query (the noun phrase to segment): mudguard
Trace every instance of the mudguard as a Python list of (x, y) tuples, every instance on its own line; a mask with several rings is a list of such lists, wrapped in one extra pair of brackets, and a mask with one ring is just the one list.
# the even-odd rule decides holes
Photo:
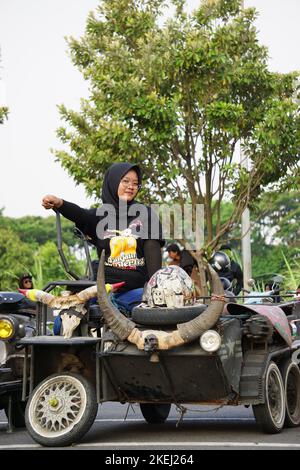
[(238, 314), (253, 313), (251, 312), (267, 317), (272, 324), (275, 329), (288, 345), (288, 346), (292, 346), (292, 339), (290, 326), (285, 313), (279, 306), (269, 305), (241, 305), (231, 303), (227, 304), (227, 312), (234, 315)]

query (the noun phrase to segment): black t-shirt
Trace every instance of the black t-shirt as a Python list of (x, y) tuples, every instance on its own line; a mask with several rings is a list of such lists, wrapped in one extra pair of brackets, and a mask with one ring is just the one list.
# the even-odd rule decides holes
[(91, 238), (92, 243), (96, 246), (99, 257), (103, 249), (105, 252), (105, 283), (113, 283), (125, 281), (125, 285), (118, 292), (126, 291), (144, 286), (149, 277), (145, 258), (144, 245), (147, 240), (158, 240), (162, 247), (164, 243), (161, 224), (155, 212), (149, 207), (140, 204), (132, 205), (130, 209), (130, 215), (122, 223), (117, 219), (115, 225), (110, 223), (106, 217), (98, 215), (97, 209), (83, 209), (72, 203), (65, 201), (59, 210), (62, 215), (76, 223), (76, 226), (86, 235)]
[(240, 265), (233, 260), (231, 260), (230, 266), (230, 270), (225, 272), (219, 271), (218, 273), (219, 277), (223, 277), (227, 279), (231, 282), (236, 281), (235, 284), (233, 291), (235, 295), (238, 295), (243, 287), (243, 273), (241, 269)]

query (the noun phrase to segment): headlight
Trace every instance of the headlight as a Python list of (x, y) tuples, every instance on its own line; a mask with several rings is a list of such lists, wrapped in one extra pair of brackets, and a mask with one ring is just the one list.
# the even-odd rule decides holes
[(24, 336), (25, 334), (24, 326), (18, 323), (20, 322), (15, 318), (11, 316), (6, 316), (2, 315), (4, 316), (0, 316), (0, 340), (7, 341), (17, 337), (19, 338)]
[(12, 338), (14, 334), (15, 330), (13, 321), (7, 318), (2, 318), (4, 317), (0, 318), (0, 339), (3, 340), (8, 340)]
[(209, 330), (202, 334), (202, 335), (200, 339), (200, 344), (203, 350), (207, 352), (214, 352), (218, 350), (220, 348), (221, 344), (221, 338), (219, 334), (214, 330)]

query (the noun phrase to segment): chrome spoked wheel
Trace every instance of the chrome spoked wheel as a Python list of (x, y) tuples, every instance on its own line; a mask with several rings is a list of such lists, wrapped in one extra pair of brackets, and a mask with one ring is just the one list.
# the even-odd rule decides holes
[(92, 424), (95, 418), (97, 411), (97, 404), (94, 390), (92, 386), (82, 377), (76, 374), (65, 373), (60, 375), (56, 374), (46, 379), (36, 387), (28, 403), (26, 410), (26, 425), (29, 432), (35, 440), (45, 445), (57, 446), (62, 445), (67, 445), (80, 439), (85, 434)]

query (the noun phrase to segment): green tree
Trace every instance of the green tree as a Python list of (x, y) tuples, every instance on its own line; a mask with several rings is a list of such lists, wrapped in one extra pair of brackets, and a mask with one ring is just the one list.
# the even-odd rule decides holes
[[(8, 228), (14, 231), (20, 238), (23, 242), (32, 245), (36, 249), (41, 245), (45, 244), (48, 241), (56, 242), (57, 238), (55, 216), (50, 216), (46, 218), (38, 216), (26, 216), (18, 218), (14, 218), (3, 215), (0, 210), (0, 228)], [(61, 218), (62, 234), (63, 240), (69, 247), (76, 248), (79, 243), (79, 239), (74, 236), (74, 224), (66, 219)]]
[(285, 265), (285, 269), (283, 273), (285, 278), (285, 287), (288, 289), (298, 289), (300, 285), (300, 250), (295, 248), (294, 252), (294, 256), (289, 260), (285, 255), (283, 251), (282, 254), (282, 258), (284, 259)]
[(258, 213), (262, 214), (262, 215), (255, 224), (255, 230), (267, 236), (269, 244), (276, 243), (280, 243), (290, 248), (300, 247), (300, 190), (296, 191), (288, 191), (280, 193), (274, 192), (269, 192), (262, 197), (258, 207)]
[(8, 108), (6, 107), (0, 107), (0, 124), (3, 124), (5, 119), (7, 119), (8, 115)]
[[(49, 281), (68, 278), (66, 274), (58, 253), (56, 245), (53, 241), (48, 241), (39, 248), (35, 254), (34, 272), (35, 272), (36, 287), (41, 288)], [(80, 276), (84, 276), (84, 263), (77, 260), (75, 256), (65, 244), (63, 248), (71, 269)]]
[[(89, 14), (85, 36), (79, 40), (71, 38), (69, 42), (72, 60), (90, 83), (90, 98), (81, 102), (81, 111), (76, 112), (60, 106), (61, 117), (67, 123), (57, 131), (61, 141), (69, 146), (69, 151), (56, 151), (56, 157), (77, 182), (83, 183), (89, 193), (99, 194), (103, 172), (114, 161), (126, 160), (141, 162), (148, 179), (144, 192), (149, 201), (178, 201), (204, 204), (207, 227), (206, 247), (214, 247), (237, 223), (244, 208), (256, 200), (265, 186), (284, 181), (290, 172), (299, 168), (299, 108), (294, 99), (297, 73), (282, 75), (270, 72), (267, 67), (267, 50), (258, 44), (257, 35), (253, 22), (256, 15), (254, 8), (242, 10), (240, 0), (204, 0), (191, 17), (184, 13), (184, 0), (173, 0), (176, 10), (174, 17), (161, 26), (158, 20), (166, 1), (150, 0), (102, 0), (96, 13)], [(235, 151), (241, 138), (252, 167), (248, 172), (235, 162)], [(221, 203), (225, 196), (233, 201), (233, 210), (226, 222), (221, 223)], [(213, 228), (213, 217), (217, 220)]]
[(265, 275), (264, 279), (267, 280), (267, 273), (273, 273), (282, 274), (286, 270), (285, 261), (282, 253), (286, 253), (285, 254), (290, 261), (294, 255), (294, 250), (289, 250), (286, 246), (282, 245), (274, 245), (266, 244), (263, 239), (260, 239), (260, 244), (257, 238), (252, 244), (251, 248), (252, 254), (252, 274), (254, 279), (258, 278)]
[(0, 263), (1, 267), (0, 274), (0, 290), (5, 291), (12, 291), (18, 289), (18, 276), (23, 272), (32, 270), (33, 264), (33, 252), (30, 246), (20, 240), (17, 234), (10, 229), (0, 228)]
[[(56, 240), (55, 217), (51, 216), (47, 218), (28, 216), (20, 218), (13, 218), (2, 216), (3, 210), (0, 210), (0, 263), (1, 267), (0, 278), (0, 290), (6, 290), (13, 291), (18, 288), (18, 279), (21, 273), (28, 271), (33, 275), (34, 285), (37, 288), (42, 288), (46, 283), (55, 279), (65, 279), (67, 275), (64, 270), (63, 266), (57, 251)], [(80, 241), (73, 235), (73, 224), (66, 220), (62, 220), (62, 228), (64, 244), (64, 251), (70, 265), (70, 268), (80, 276), (84, 276), (84, 261), (78, 258), (82, 255), (80, 248)]]

